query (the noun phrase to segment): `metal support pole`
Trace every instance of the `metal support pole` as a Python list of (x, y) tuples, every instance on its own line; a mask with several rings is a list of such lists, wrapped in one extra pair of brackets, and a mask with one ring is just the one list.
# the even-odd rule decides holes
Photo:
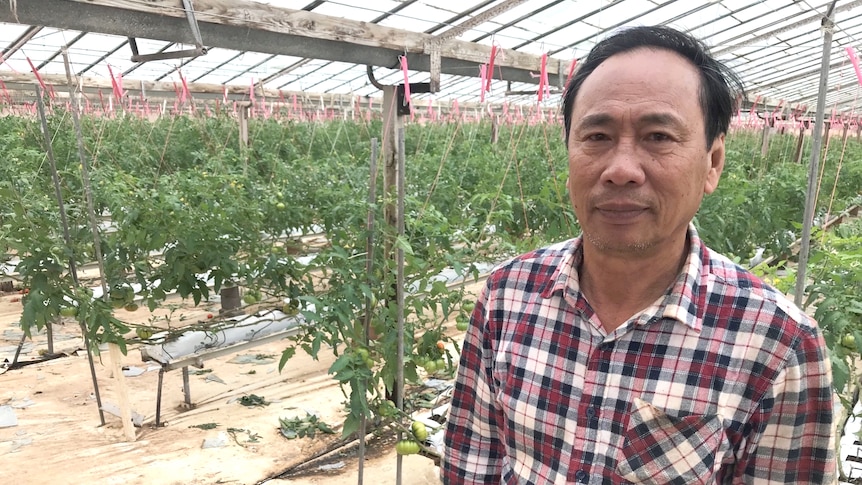
[[(71, 69), (67, 49), (63, 48), (62, 53), (68, 84), (72, 118), (75, 129), (79, 156), (81, 163), (82, 179), (91, 227), (94, 238), (94, 250), (96, 255), (101, 277), (101, 285), (103, 292), (103, 298), (107, 298), (107, 288), (104, 269), (104, 262), (102, 257), (100, 240), (95, 216), (90, 183), (88, 162), (85, 153), (79, 115), (79, 108), (78, 101), (75, 97), (75, 85), (71, 75)], [(95, 369), (87, 329), (84, 323), (80, 322), (85, 345), (87, 350), (90, 370), (94, 385), (94, 392), (99, 412), (101, 425), (105, 426), (105, 421)], [(72, 278), (77, 281), (76, 273)]]
[[(397, 267), (396, 284), (397, 316), (397, 356), (398, 360), (396, 381), (397, 391), (397, 408), (404, 410), (404, 340), (405, 336), (404, 321), (404, 251), (400, 243), (396, 250), (396, 263)], [(397, 134), (398, 149), (397, 156), (396, 178), (397, 194), (397, 234), (399, 238), (403, 238), (405, 233), (405, 219), (404, 215), (405, 209), (405, 140), (403, 127), (399, 127)], [(399, 453), (397, 457), (396, 470), (396, 485), (401, 485), (402, 479), (403, 457)]]
[(156, 427), (160, 427), (161, 425), (160, 417), (161, 409), (162, 392), (163, 384), (164, 373), (165, 373), (164, 367), (159, 369), (157, 396), (156, 410), (155, 423)]
[(815, 126), (813, 132), (812, 146), (809, 169), (806, 202), (803, 219), (803, 226), (795, 286), (794, 302), (798, 306), (802, 305), (806, 284), (806, 274), (810, 248), (810, 243), (816, 200), (816, 187), (819, 170), (820, 154), (823, 132), (829, 68), (834, 25), (834, 8), (837, 0), (833, 0), (822, 22), (822, 26), (824, 38), (819, 85), (819, 91), (816, 110)]

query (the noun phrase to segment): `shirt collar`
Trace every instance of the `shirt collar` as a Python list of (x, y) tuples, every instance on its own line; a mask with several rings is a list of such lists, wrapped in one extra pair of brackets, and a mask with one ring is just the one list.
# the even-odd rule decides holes
[[(648, 322), (657, 317), (676, 320), (696, 331), (700, 331), (706, 300), (709, 269), (709, 255), (693, 224), (689, 224), (687, 235), (689, 246), (688, 255), (681, 271), (673, 284), (664, 295), (642, 312), (642, 318), (638, 318), (638, 322)], [(583, 259), (583, 234), (562, 246), (563, 253), (560, 262), (541, 293), (543, 298), (548, 298), (556, 292), (572, 295), (576, 301), (580, 291), (577, 271)]]

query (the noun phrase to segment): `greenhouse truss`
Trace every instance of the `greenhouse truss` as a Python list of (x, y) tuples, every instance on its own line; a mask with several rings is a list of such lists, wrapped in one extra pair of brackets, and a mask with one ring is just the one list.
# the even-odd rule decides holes
[[(558, 105), (560, 88), (576, 63), (596, 41), (618, 28), (633, 25), (666, 24), (694, 33), (712, 47), (715, 54), (739, 72), (746, 84), (750, 104), (788, 111), (812, 112), (817, 95), (822, 47), (821, 21), (831, 1), (731, 0), (716, 1), (646, 0), (486, 0), (469, 4), (454, 1), (384, 0), (367, 2), (305, 1), (233, 2), (195, 1), (188, 16), (181, 2), (39, 0), (5, 1), (0, 6), (1, 79), (5, 85), (7, 102), (12, 90), (30, 91), (39, 78), (66, 85), (62, 51), (67, 50), (72, 73), (85, 86), (98, 86), (107, 93), (131, 91), (129, 98), (194, 95), (252, 100), (255, 87), (261, 94), (296, 93), (378, 97), (379, 91), (368, 78), (368, 65), (380, 84), (429, 82), (431, 52), (440, 50), (441, 70), (438, 92), (416, 95), (420, 107), (430, 99), (449, 102), (531, 104), (539, 100), (548, 107)], [(855, 115), (859, 82), (854, 62), (862, 30), (862, 1), (842, 1), (836, 3), (829, 92), (826, 105), (837, 114)], [(161, 59), (132, 62), (133, 53), (143, 56), (169, 55)]]

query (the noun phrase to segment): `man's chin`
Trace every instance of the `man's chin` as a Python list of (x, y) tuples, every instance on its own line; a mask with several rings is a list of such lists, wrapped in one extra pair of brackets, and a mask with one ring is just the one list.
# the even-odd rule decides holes
[(637, 238), (611, 237), (606, 235), (584, 232), (584, 237), (586, 241), (597, 249), (602, 252), (623, 254), (627, 255), (638, 254), (643, 254), (656, 245), (653, 242)]

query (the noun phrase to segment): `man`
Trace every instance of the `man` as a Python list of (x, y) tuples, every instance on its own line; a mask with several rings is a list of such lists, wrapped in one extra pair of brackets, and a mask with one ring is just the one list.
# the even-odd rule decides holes
[(579, 238), (521, 256), (493, 271), (475, 307), (465, 341), (449, 418), (441, 476), (447, 484), (497, 483), (514, 484), (586, 483), (591, 484), (830, 484), (835, 470), (830, 361), (817, 325), (775, 290), (703, 245), (691, 223), (704, 195), (716, 189), (725, 160), (725, 138), (739, 81), (693, 37), (665, 27), (639, 27), (619, 32), (594, 46), (567, 88), (563, 104), (569, 161), (569, 195), (583, 232)]

